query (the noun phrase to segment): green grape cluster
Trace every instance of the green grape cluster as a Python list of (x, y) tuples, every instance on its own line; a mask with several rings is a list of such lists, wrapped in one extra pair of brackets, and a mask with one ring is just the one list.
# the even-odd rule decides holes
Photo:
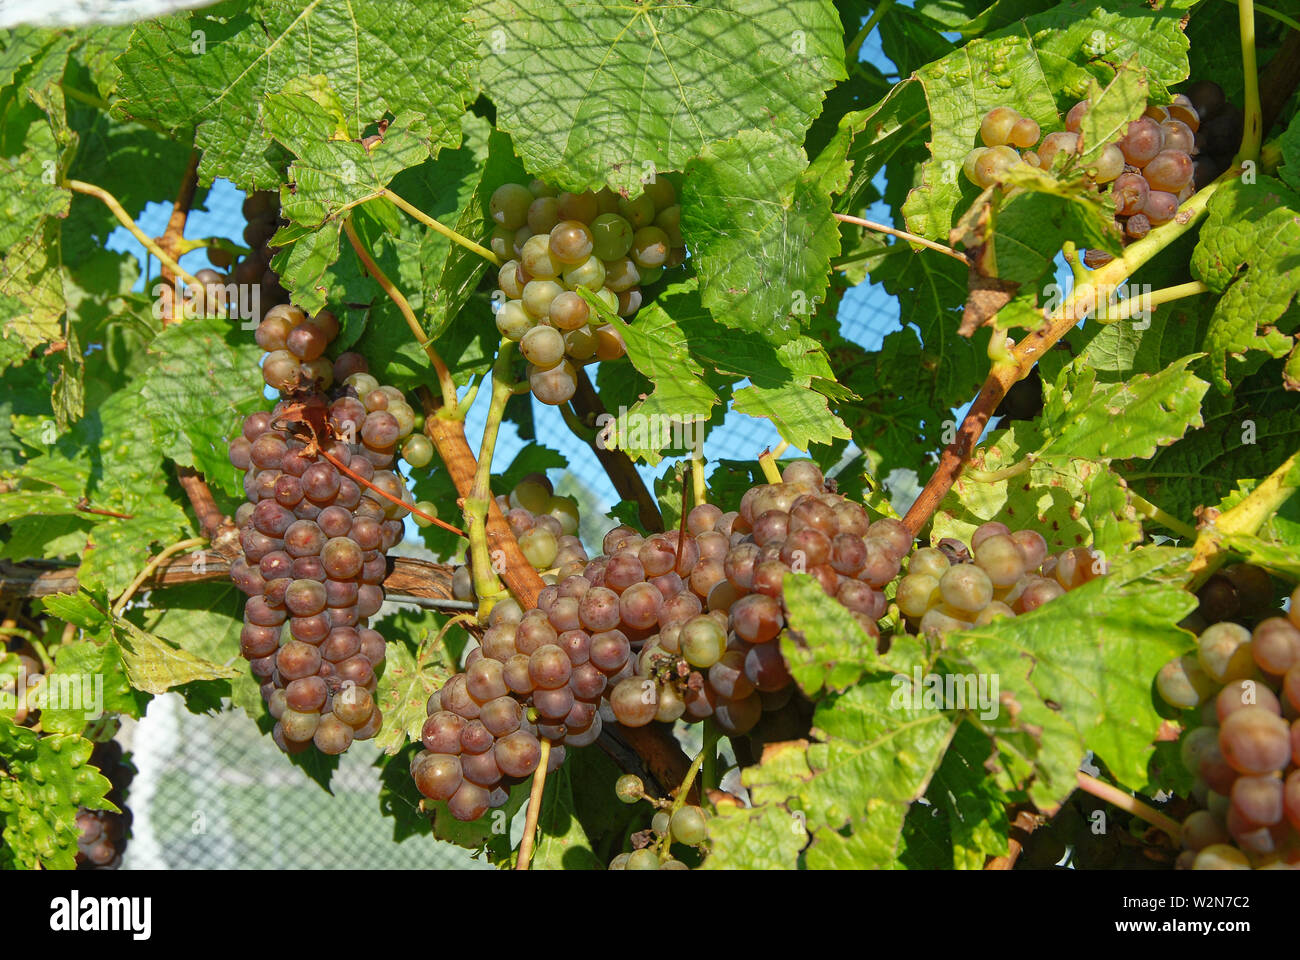
[(909, 556), (907, 574), (898, 582), (895, 601), (910, 630), (923, 634), (942, 634), (988, 624), (996, 619), (1027, 613), (1106, 572), (1104, 558), (1085, 547), (1075, 547), (1051, 556), (1046, 540), (1036, 530), (1012, 530), (1000, 521), (987, 522), (973, 532), (969, 546), (949, 537), (936, 546), (917, 549)]
[(708, 839), (708, 815), (702, 807), (690, 804), (679, 805), (671, 800), (656, 800), (647, 796), (640, 778), (627, 773), (617, 780), (614, 794), (624, 803), (634, 804), (645, 799), (657, 809), (652, 818), (649, 834), (641, 833), (634, 837), (634, 850), (617, 854), (607, 868), (611, 870), (690, 870), (686, 863), (672, 855), (671, 845), (679, 844), (702, 851)]
[(608, 189), (580, 193), (562, 192), (537, 179), (526, 185), (508, 182), (495, 190), (490, 201), (491, 216), (496, 225), (489, 241), (493, 253), (505, 261), (498, 271), (498, 288), (505, 298), (496, 308), (496, 325), (502, 336), (518, 343), (527, 363), (532, 393), (543, 403), (557, 405), (568, 401), (576, 392), (576, 368), (588, 363), (619, 358), (627, 349), (616, 326), (603, 322), (579, 291), (584, 289), (621, 318), (632, 319), (646, 298), (646, 289), (685, 259), (675, 187), (666, 177), (659, 176), (636, 198), (621, 197)]
[[(1289, 869), (1300, 865), (1300, 588), (1291, 594), (1289, 608), (1285, 614), (1274, 606), (1271, 582), (1265, 572), (1244, 563), (1224, 570), (1225, 579), (1237, 589), (1240, 610), (1254, 620), (1253, 627), (1227, 619), (1201, 629), (1194, 650), (1167, 663), (1156, 677), (1156, 689), (1165, 704), (1187, 713), (1179, 745), (1181, 761), (1196, 779), (1192, 794), (1202, 807), (1186, 817), (1182, 832), (1184, 849), (1177, 866), (1194, 869)], [(1211, 592), (1211, 604), (1221, 603), (1225, 591), (1218, 589)]]

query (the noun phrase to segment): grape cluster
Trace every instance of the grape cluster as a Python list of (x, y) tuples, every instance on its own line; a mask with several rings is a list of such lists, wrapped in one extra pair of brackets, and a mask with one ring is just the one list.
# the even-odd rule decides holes
[(89, 763), (98, 769), (113, 785), (105, 797), (120, 809), (121, 813), (80, 808), (76, 816), (76, 822), (79, 833), (76, 859), (77, 869), (86, 870), (118, 869), (127, 845), (133, 815), (125, 802), (126, 791), (135, 774), (134, 767), (125, 759), (121, 745), (115, 739), (95, 744)]
[[(783, 576), (790, 571), (811, 573), (875, 638), (887, 604), (882, 590), (896, 575), (913, 539), (896, 519), (869, 521), (864, 509), (827, 490), (819, 469), (809, 461), (787, 464), (781, 483), (751, 488), (733, 513), (705, 503), (690, 510), (684, 530), (644, 537), (626, 525), (614, 528), (603, 538), (603, 555), (584, 564), (576, 542), (555, 541), (555, 580), (541, 591), (536, 609), (525, 612), (512, 600), (494, 607), (481, 646), (470, 652), (466, 668), (431, 697), (422, 753), (412, 769), (423, 794), (448, 801), (455, 816), (473, 820), (494, 802), (490, 792), (508, 779), (527, 775), (539, 757), (533, 747), (542, 736), (558, 747), (591, 744), (610, 720), (630, 727), (714, 718), (721, 730), (735, 737), (755, 731), (763, 716), (784, 711), (807, 719), (776, 641), (785, 626)], [(542, 537), (550, 558), (552, 530)], [(530, 493), (540, 508), (543, 488)], [(545, 515), (533, 521), (549, 528)]]
[[(235, 282), (242, 285), (260, 285), (261, 304), (268, 306), (288, 302), (290, 296), (269, 264), (275, 251), (269, 245), (270, 239), (280, 227), (288, 223), (280, 217), (279, 194), (275, 191), (259, 191), (248, 195), (244, 201), (242, 211), (246, 220), (243, 238), (251, 253), (241, 258), (231, 273)], [(229, 253), (218, 248), (209, 248), (208, 255), (210, 261), (219, 268), (228, 269), (234, 261)], [(197, 274), (195, 279), (204, 279)]]
[[(1195, 651), (1170, 661), (1160, 670), (1155, 684), (1160, 697), (1172, 707), (1194, 712), (1178, 744), (1183, 765), (1196, 776), (1192, 795), (1204, 805), (1185, 819), (1182, 835), (1185, 849), (1177, 865), (1194, 869), (1250, 869), (1294, 867), (1300, 863), (1300, 591), (1291, 594), (1289, 613), (1273, 610), (1250, 629), (1231, 620), (1212, 624), (1200, 632)], [(1234, 576), (1244, 582), (1255, 576), (1239, 573)]]
[[(1241, 114), (1225, 102), (1222, 90), (1211, 81), (1194, 84), (1187, 95), (1177, 94), (1169, 105), (1149, 105), (1142, 116), (1128, 124), (1122, 137), (1108, 144), (1083, 172), (1087, 181), (1099, 189), (1108, 189), (1115, 205), (1115, 224), (1125, 243), (1145, 236), (1152, 228), (1173, 220), (1179, 205), (1225, 169), (1240, 138)], [(1080, 133), (1083, 119), (1092, 104), (1086, 100), (1076, 103), (1065, 116), (1065, 130), (1047, 134), (1039, 143), (1039, 124), (1008, 106), (995, 107), (982, 118), (979, 134), (984, 146), (975, 148), (965, 158), (963, 167), (966, 177), (982, 189), (1002, 181), (1008, 170), (1021, 163), (1048, 171), (1063, 164), (1087, 148)], [(1084, 258), (1090, 267), (1099, 267), (1113, 258), (1102, 250), (1088, 250)]]
[(667, 799), (657, 800), (648, 796), (639, 777), (632, 774), (623, 774), (615, 784), (615, 795), (624, 803), (634, 804), (644, 798), (656, 807), (649, 831), (640, 832), (632, 836), (633, 851), (616, 854), (609, 864), (609, 870), (687, 870), (690, 866), (671, 855), (671, 844), (677, 843), (690, 847), (701, 848), (708, 838), (708, 818), (703, 808), (690, 804), (679, 804)]
[[(268, 311), (255, 334), (264, 350), (263, 377), (283, 398), (272, 411), (251, 413), (230, 445), (230, 462), (243, 471), (246, 500), (235, 513), (244, 555), (232, 562), (231, 578), (247, 595), (240, 649), (258, 678), (275, 724), (273, 738), (286, 752), (297, 753), (313, 743), (324, 754), (340, 754), (355, 740), (374, 737), (383, 719), (372, 697), (385, 653), (384, 638), (366, 622), (380, 610), (387, 567), (385, 553), (403, 537), (402, 518), (414, 499), (394, 466), (399, 450), (411, 462), (427, 463), (433, 452), (427, 438), (414, 436), (415, 413), (398, 389), (377, 384), (360, 355), (345, 352), (332, 362), (323, 355), (339, 326), (327, 310), (310, 319), (297, 307), (279, 304)], [(420, 508), (433, 515), (432, 504)]]
[(685, 259), (675, 188), (665, 177), (658, 177), (635, 199), (621, 197), (604, 187), (600, 192), (562, 193), (541, 181), (502, 184), (492, 195), (489, 208), (496, 226), (489, 241), (492, 251), (505, 261), (498, 274), (498, 287), (507, 299), (496, 309), (496, 325), (502, 336), (517, 342), (529, 364), (528, 375), (534, 397), (545, 404), (558, 405), (572, 398), (576, 389), (576, 365), (621, 357), (626, 349), (615, 326), (602, 323), (578, 290), (584, 288), (620, 317), (631, 319), (643, 303), (644, 289)]
[(1106, 572), (1104, 560), (1088, 548), (1077, 547), (1049, 556), (1047, 542), (1036, 530), (1010, 530), (1004, 523), (993, 521), (977, 527), (968, 546), (953, 538), (945, 538), (936, 546), (914, 550), (908, 561), (907, 575), (899, 581), (895, 601), (913, 632), (938, 635), (987, 624), (1001, 617), (1010, 617), (1029, 612)]

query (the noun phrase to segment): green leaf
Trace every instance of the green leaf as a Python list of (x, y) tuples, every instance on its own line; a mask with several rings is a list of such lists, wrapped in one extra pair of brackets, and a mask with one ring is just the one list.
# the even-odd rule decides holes
[(214, 663), (174, 646), (120, 618), (115, 618), (115, 624), (122, 642), (122, 655), (131, 684), (137, 689), (156, 694), (163, 693), (175, 687), (198, 680), (235, 679), (242, 675), (239, 670)]
[(1158, 668), (1187, 647), (1187, 636), (1174, 625), (1195, 606), (1195, 599), (1162, 574), (1185, 568), (1190, 551), (1147, 546), (1128, 556), (1124, 565), (1026, 614), (952, 635), (947, 640), (953, 659), (999, 681), (1004, 715), (985, 727), (1003, 751), (1034, 770), (1032, 782), (1020, 784), (1040, 810), (1053, 811), (1076, 788), (1075, 771), (1089, 749), (1102, 758), (1119, 782), (1137, 789), (1144, 784), (1154, 738), (1162, 722), (1153, 702), (1152, 683)]
[(1224, 546), (1236, 553), (1241, 554), (1245, 561), (1264, 568), (1292, 582), (1300, 583), (1300, 543), (1270, 542), (1259, 537), (1240, 534), (1233, 534), (1223, 538)]
[(1151, 458), (1159, 447), (1166, 446), (1183, 437), (1188, 429), (1204, 426), (1200, 413), (1201, 400), (1210, 385), (1185, 369), (1199, 354), (1179, 359), (1155, 375), (1141, 374), (1131, 377), (1127, 383), (1098, 384), (1096, 374), (1089, 365), (1076, 363), (1062, 371), (1054, 385), (1046, 390), (1042, 427), (1047, 439), (1040, 452), (1093, 460)]
[(265, 96), (279, 92), (290, 78), (323, 74), (336, 92), (349, 128), (355, 135), (390, 112), (410, 111), (422, 116), (432, 145), (453, 147), (459, 140), (459, 118), (473, 96), (471, 31), (464, 18), (470, 6), (463, 0), (428, 5), (409, 0), (314, 0), (310, 5), (257, 4), (247, 13), (242, 3), (228, 2), (190, 13), (173, 15), (138, 24), (126, 52), (115, 62), (121, 73), (114, 115), (154, 123), (175, 131), (196, 127), (195, 142), (203, 154), (199, 174), (205, 184), (222, 175), (243, 189), (279, 187), (279, 153), (269, 139), (261, 105)]
[(706, 6), (675, 4), (629, 6), (609, 0), (576, 7), (539, 0), (490, 0), (477, 6), (471, 15), (483, 41), (481, 70), (484, 88), (497, 107), (498, 127), (511, 135), (531, 173), (574, 191), (606, 185), (625, 194), (639, 193), (646, 174), (681, 169), (710, 143), (730, 139), (762, 117), (762, 125), (792, 143), (801, 142), (832, 82), (845, 78), (841, 25), (830, 0), (725, 0)]
[(576, 808), (568, 764), (548, 776), (544, 788), (538, 820), (538, 832), (531, 868), (542, 870), (596, 870), (602, 867), (592, 850), (591, 845), (576, 813)]
[[(387, 644), (383, 673), (375, 697), (384, 719), (383, 726), (375, 738), (375, 746), (387, 754), (394, 754), (411, 741), (419, 742), (424, 723), (428, 716), (427, 705), (430, 696), (449, 679), (454, 671), (441, 647), (441, 637), (426, 628), (413, 637), (415, 631), (405, 630), (398, 634), (388, 630), (395, 640)], [(406, 638), (416, 644), (416, 651), (413, 655)]]
[(18, 867), (25, 869), (74, 869), (79, 832), (74, 821), (79, 807), (116, 812), (117, 808), (105, 798), (113, 785), (88, 762), (94, 745), (80, 737), (60, 734), (41, 736), (0, 715), (0, 822), (3, 826), (4, 840)]
[(229, 462), (228, 441), (235, 436), (244, 417), (265, 405), (259, 362), (262, 352), (249, 333), (227, 318), (193, 320), (167, 326), (148, 348), (153, 363), (140, 382), (143, 416), (152, 427), (157, 446), (171, 461), (197, 469), (209, 482), (235, 497), (242, 497), (242, 474)]
[(960, 723), (925, 796), (931, 805), (928, 809), (918, 805), (914, 809), (918, 816), (940, 815), (948, 830), (953, 858), (943, 867), (982, 870), (987, 857), (1005, 855), (1008, 850), (1008, 798), (999, 788), (984, 766), (996, 753), (992, 741), (972, 723)]
[(708, 146), (688, 167), (682, 190), (682, 229), (698, 271), (702, 302), (722, 324), (777, 344), (793, 339), (825, 298), (831, 258), (839, 254), (839, 228), (832, 216), (827, 187), (818, 183), (800, 148), (768, 131), (745, 131), (735, 139)]
[(122, 714), (138, 719), (142, 716), (149, 697), (134, 691), (128, 680), (120, 649), (116, 643), (109, 642), (100, 646), (83, 640), (59, 646), (56, 656), (56, 666), (40, 689), (41, 728), (48, 733), (81, 734), (89, 722), (107, 714)]
[(715, 814), (709, 818), (708, 830), (712, 846), (700, 869), (709, 870), (791, 870), (797, 867), (801, 848), (807, 843), (807, 836), (798, 817), (793, 817), (789, 811), (771, 804), (748, 809), (733, 803), (719, 804)]
[(1228, 358), (1241, 363), (1248, 351), (1261, 351), (1274, 358), (1286, 355), (1294, 341), (1271, 325), (1283, 315), (1300, 289), (1300, 278), (1293, 266), (1300, 253), (1300, 196), (1269, 177), (1260, 177), (1258, 183), (1246, 184), (1234, 179), (1222, 185), (1209, 201), (1208, 215), (1192, 260), (1193, 274), (1222, 295), (1216, 305), (1204, 346), (1212, 360), (1211, 376), (1216, 386), (1227, 394), (1234, 380), (1228, 369)]

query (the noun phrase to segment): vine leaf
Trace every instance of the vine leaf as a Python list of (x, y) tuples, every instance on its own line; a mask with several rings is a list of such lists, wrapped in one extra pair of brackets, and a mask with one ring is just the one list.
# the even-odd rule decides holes
[(452, 672), (437, 654), (436, 636), (425, 629), (414, 654), (405, 642), (398, 640), (387, 644), (383, 672), (375, 697), (384, 719), (383, 726), (375, 738), (375, 745), (386, 754), (394, 754), (409, 741), (419, 741), (427, 713), (428, 698), (449, 679)]
[(485, 90), (498, 109), (498, 127), (511, 135), (531, 173), (574, 191), (606, 185), (629, 196), (640, 191), (647, 174), (681, 169), (708, 145), (760, 124), (790, 143), (798, 143), (820, 110), (826, 90), (845, 75), (842, 30), (831, 0), (722, 0), (707, 6), (688, 4), (627, 4), (614, 0), (599, 0), (579, 7), (542, 0), (489, 0), (476, 6), (471, 16), (482, 40), (481, 76)]
[(1051, 812), (1076, 788), (1075, 772), (1088, 749), (1100, 756), (1119, 782), (1139, 790), (1146, 782), (1147, 767), (1161, 719), (1154, 707), (1151, 679), (1165, 662), (1185, 649), (1188, 636), (1174, 625), (1195, 607), (1195, 599), (1161, 573), (1185, 568), (1191, 552), (1167, 547), (1144, 547), (1127, 556), (1123, 564), (1113, 565), (1109, 576), (1092, 581), (1027, 614), (948, 636), (945, 661), (998, 680), (1002, 712), (994, 721), (979, 720), (1008, 761), (1007, 767), (1029, 773), (1018, 785), (1042, 811)]
[[(769, 131), (744, 131), (737, 138), (705, 147), (698, 159), (688, 164), (682, 192), (682, 227), (700, 278), (701, 300), (720, 322), (745, 333), (779, 344), (796, 337), (826, 296), (831, 258), (839, 254), (839, 225), (831, 215), (830, 192), (817, 176), (819, 168), (809, 166), (801, 149)], [(841, 164), (847, 141), (835, 140)], [(834, 179), (834, 161), (825, 161)]]
[(196, 146), (203, 152), (199, 175), (205, 184), (224, 176), (243, 189), (280, 187), (279, 152), (269, 138), (262, 103), (265, 95), (280, 91), (290, 77), (317, 75), (328, 77), (350, 129), (360, 131), (389, 113), (410, 111), (422, 117), (434, 149), (459, 143), (459, 118), (474, 95), (472, 32), (465, 20), (470, 4), (465, 0), (429, 4), (408, 0), (313, 0), (307, 4), (260, 4), (247, 13), (243, 3), (226, 2), (198, 11), (173, 15), (138, 24), (126, 52), (117, 59), (119, 100), (114, 102), (114, 116), (152, 122), (175, 132), (194, 126)]
[[(140, 718), (150, 697), (133, 689), (128, 678), (120, 647), (112, 641), (101, 645), (84, 640), (60, 645), (55, 656), (56, 666), (41, 689), (41, 729), (49, 733), (80, 734), (88, 722), (106, 714), (119, 714)], [(47, 703), (43, 699), (52, 692), (57, 695)]]
[(74, 869), (79, 833), (75, 819), (79, 807), (120, 813), (106, 797), (113, 785), (88, 762), (94, 745), (79, 736), (63, 734), (40, 735), (0, 715), (0, 822), (4, 827), (5, 847), (17, 866), (26, 869)]
[(530, 869), (545, 870), (595, 870), (601, 867), (593, 851), (589, 840), (577, 814), (568, 764), (548, 775), (544, 788), (537, 825), (538, 834)]
[(1257, 183), (1246, 184), (1236, 180), (1223, 184), (1209, 201), (1208, 214), (1192, 259), (1193, 274), (1222, 295), (1215, 307), (1204, 345), (1212, 360), (1211, 377), (1222, 393), (1230, 392), (1232, 382), (1227, 363), (1229, 357), (1240, 364), (1250, 351), (1260, 351), (1271, 357), (1281, 357), (1291, 350), (1294, 340), (1271, 324), (1281, 319), (1300, 290), (1300, 274), (1293, 268), (1300, 251), (1300, 196), (1272, 178), (1260, 177)]

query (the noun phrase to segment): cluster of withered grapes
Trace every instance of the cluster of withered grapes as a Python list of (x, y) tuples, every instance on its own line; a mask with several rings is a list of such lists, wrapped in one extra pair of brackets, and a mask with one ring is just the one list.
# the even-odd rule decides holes
[(386, 651), (382, 636), (366, 624), (382, 605), (387, 551), (403, 538), (403, 518), (414, 499), (394, 467), (399, 453), (411, 463), (427, 463), (433, 452), (427, 438), (413, 434), (416, 415), (399, 390), (376, 383), (360, 354), (344, 353), (331, 363), (323, 354), (339, 327), (327, 310), (310, 319), (297, 306), (279, 305), (270, 309), (255, 333), (258, 344), (268, 351), (263, 363), (264, 380), (283, 394), (273, 411), (252, 413), (230, 445), (230, 462), (243, 471), (246, 499), (235, 515), (244, 556), (232, 562), (231, 578), (247, 595), (240, 649), (258, 678), (274, 724), (274, 740), (286, 752), (297, 753), (312, 744), (324, 754), (340, 754), (355, 740), (373, 737), (383, 720), (372, 696)]
[(109, 780), (112, 786), (105, 797), (120, 809), (120, 813), (80, 808), (76, 816), (78, 832), (76, 862), (78, 870), (118, 869), (127, 845), (133, 815), (125, 802), (127, 788), (134, 777), (134, 767), (125, 759), (122, 747), (115, 739), (95, 744), (89, 762)]
[(587, 290), (618, 316), (631, 319), (642, 305), (645, 289), (686, 257), (680, 230), (680, 210), (672, 183), (660, 175), (632, 200), (605, 189), (580, 193), (561, 192), (537, 179), (528, 184), (504, 183), (491, 197), (490, 210), (496, 226), (489, 242), (493, 252), (506, 261), (498, 272), (498, 286), (507, 299), (496, 309), (496, 325), (502, 336), (517, 342), (529, 364), (528, 374), (533, 393), (542, 403), (557, 405), (568, 401), (576, 391), (575, 365), (621, 357), (626, 347), (616, 327), (602, 322), (578, 290)]
[(1266, 572), (1242, 563), (1222, 572), (1237, 591), (1238, 617), (1255, 621), (1252, 629), (1236, 621), (1215, 622), (1200, 632), (1194, 651), (1166, 663), (1157, 676), (1156, 688), (1161, 698), (1172, 707), (1190, 712), (1179, 744), (1182, 763), (1196, 777), (1192, 795), (1204, 807), (1187, 816), (1182, 829), (1183, 850), (1177, 866), (1195, 869), (1279, 869), (1300, 866), (1300, 588), (1291, 595), (1288, 613), (1276, 608), (1272, 584)]
[(675, 843), (698, 848), (706, 842), (708, 835), (708, 818), (703, 808), (690, 804), (678, 804), (668, 799), (658, 800), (649, 797), (640, 778), (632, 774), (623, 774), (615, 784), (615, 794), (624, 803), (633, 804), (645, 799), (656, 807), (649, 830), (634, 835), (632, 839), (634, 850), (617, 854), (611, 861), (608, 868), (612, 870), (688, 870), (688, 865), (671, 854), (671, 846)]
[(1075, 547), (1050, 556), (1044, 536), (1033, 530), (1014, 530), (994, 520), (975, 529), (969, 546), (954, 538), (945, 538), (936, 546), (914, 550), (908, 561), (907, 574), (898, 583), (895, 600), (912, 632), (940, 635), (989, 623), (998, 618), (1027, 613), (1106, 572), (1102, 556), (1085, 547)]
[(430, 701), (422, 753), (412, 766), (418, 788), (428, 797), (448, 801), (455, 816), (472, 820), (506, 794), (492, 792), (511, 778), (526, 776), (537, 761), (540, 736), (558, 746), (591, 744), (610, 720), (630, 727), (714, 718), (722, 731), (734, 737), (754, 731), (763, 716), (793, 705), (794, 688), (777, 641), (784, 627), (783, 578), (788, 572), (806, 572), (853, 614), (873, 639), (887, 605), (882, 589), (897, 575), (912, 538), (896, 519), (869, 520), (863, 508), (827, 490), (820, 471), (811, 461), (787, 464), (781, 482), (747, 490), (736, 512), (702, 503), (688, 513), (685, 530), (644, 536), (620, 525), (605, 536), (602, 556), (584, 563), (577, 542), (557, 542), (555, 579), (541, 591), (536, 609), (525, 612), (513, 600), (500, 603), (492, 611), (481, 646), (470, 653), (465, 672), (452, 678)]
[[(1092, 185), (1109, 192), (1115, 203), (1115, 224), (1125, 243), (1145, 236), (1153, 228), (1173, 219), (1181, 203), (1226, 168), (1240, 135), (1241, 114), (1225, 102), (1222, 90), (1211, 81), (1194, 84), (1187, 95), (1179, 94), (1167, 105), (1149, 105), (1142, 116), (1129, 123), (1121, 137), (1110, 143), (1081, 171)], [(995, 107), (982, 118), (979, 135), (984, 145), (971, 151), (964, 160), (964, 174), (981, 189), (1002, 181), (1007, 171), (1022, 163), (1048, 171), (1072, 164), (1076, 156), (1092, 147), (1081, 137), (1082, 120), (1092, 104), (1087, 100), (1076, 103), (1066, 114), (1064, 131), (1050, 133), (1039, 142), (1039, 124), (1009, 107)], [(1099, 267), (1113, 258), (1102, 250), (1088, 250), (1084, 257), (1089, 266)]]

